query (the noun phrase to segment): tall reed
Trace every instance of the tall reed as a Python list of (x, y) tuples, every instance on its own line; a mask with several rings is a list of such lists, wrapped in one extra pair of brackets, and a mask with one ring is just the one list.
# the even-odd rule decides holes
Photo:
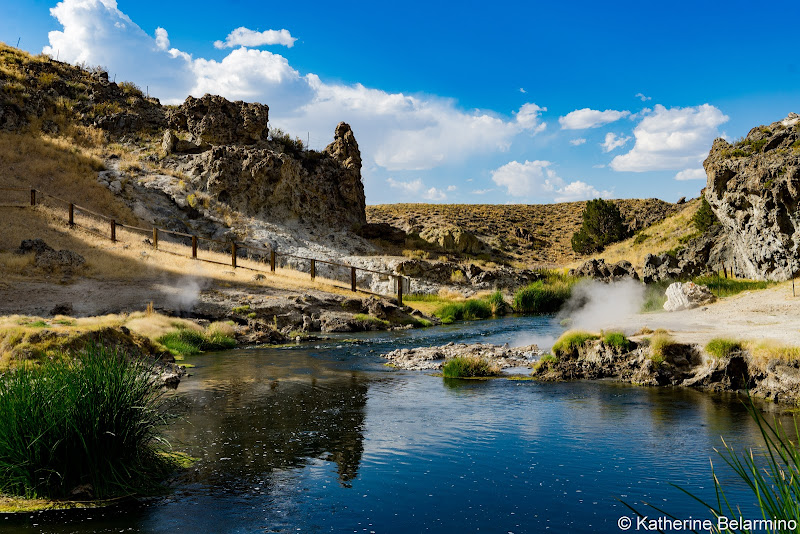
[(158, 432), (165, 422), (163, 409), (164, 399), (150, 364), (98, 346), (92, 346), (70, 358), (49, 361), (37, 367), (20, 367), (0, 377), (0, 492), (32, 498), (68, 498), (73, 490), (79, 487), (97, 499), (132, 494), (151, 493), (175, 466), (163, 453), (165, 443)]

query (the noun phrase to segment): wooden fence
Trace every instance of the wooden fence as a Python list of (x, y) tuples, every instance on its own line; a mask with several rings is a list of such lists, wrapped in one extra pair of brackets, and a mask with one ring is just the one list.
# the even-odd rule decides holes
[[(112, 218), (35, 188), (0, 188), (0, 191), (8, 192), (0, 201), (0, 206), (24, 207), (55, 202), (56, 213), (65, 211), (65, 218), (71, 228), (78, 227), (96, 236), (109, 239), (113, 242), (124, 241), (124, 234), (130, 233), (143, 236), (155, 250), (188, 257), (196, 260), (219, 265), (229, 265), (234, 269), (241, 268), (259, 272), (275, 272), (278, 265), (303, 272), (299, 267), (307, 263), (311, 281), (317, 277), (317, 268), (320, 264), (345, 270), (349, 275), (349, 289), (354, 292), (360, 291), (373, 294), (371, 290), (358, 289), (358, 271), (395, 280), (395, 295), (400, 305), (403, 301), (404, 276), (335, 262), (326, 259), (310, 258), (280, 252), (270, 247), (257, 246), (233, 241), (224, 241), (155, 227), (143, 228), (121, 223)], [(211, 254), (223, 252), (230, 255), (230, 263), (212, 259)], [(264, 265), (264, 269), (239, 264), (238, 259), (248, 259)], [(295, 263), (288, 261), (280, 262), (281, 258), (293, 259)]]

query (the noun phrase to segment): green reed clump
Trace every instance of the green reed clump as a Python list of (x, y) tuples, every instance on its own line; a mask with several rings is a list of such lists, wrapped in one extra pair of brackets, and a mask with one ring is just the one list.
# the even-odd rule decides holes
[(490, 304), (486, 301), (481, 299), (470, 299), (463, 302), (457, 302), (446, 304), (436, 309), (433, 314), (441, 319), (443, 324), (449, 324), (458, 320), (470, 320), (485, 319), (492, 316), (492, 312)]
[(486, 301), (489, 305), (492, 315), (495, 316), (502, 314), (507, 307), (506, 303), (501, 291), (497, 290), (486, 297)]
[(88, 484), (95, 498), (152, 493), (174, 468), (174, 463), (162, 454), (164, 445), (159, 430), (165, 423), (161, 390), (150, 365), (139, 360), (131, 360), (117, 352), (93, 346), (76, 355), (74, 359), (64, 358), (46, 362), (36, 367), (21, 367), (0, 376), (0, 492), (29, 498), (68, 498), (72, 489)]
[(548, 280), (547, 282), (540, 280), (521, 289), (516, 292), (513, 299), (512, 306), (515, 312), (519, 313), (534, 314), (543, 314), (556, 313), (566, 301), (570, 298), (575, 281), (567, 279), (557, 279), (555, 280)]
[(621, 332), (605, 332), (602, 338), (603, 343), (607, 346), (616, 348), (624, 351), (628, 351), (633, 347), (633, 343)]
[(157, 341), (163, 345), (171, 352), (176, 355), (193, 355), (208, 351), (216, 351), (230, 349), (236, 347), (236, 341), (231, 337), (220, 331), (211, 330), (204, 332), (187, 328), (179, 328), (158, 338)]
[(724, 338), (715, 338), (710, 340), (705, 347), (706, 352), (719, 359), (728, 357), (733, 352), (739, 351), (743, 350), (743, 344), (736, 340)]
[(599, 339), (598, 335), (579, 330), (569, 330), (561, 335), (552, 348), (552, 354), (555, 356), (560, 356), (573, 353), (587, 341)]
[(500, 370), (483, 358), (475, 357), (454, 357), (445, 363), (442, 368), (442, 373), (445, 378), (461, 378), (488, 377), (497, 376)]

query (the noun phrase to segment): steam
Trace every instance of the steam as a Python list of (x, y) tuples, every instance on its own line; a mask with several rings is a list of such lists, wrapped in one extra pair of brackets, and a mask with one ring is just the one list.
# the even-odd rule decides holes
[(625, 329), (625, 319), (639, 312), (644, 301), (645, 295), (644, 285), (636, 281), (628, 279), (619, 282), (605, 283), (594, 281), (580, 283), (573, 288), (572, 296), (562, 309), (558, 316), (559, 320), (569, 320), (570, 328), (583, 329), (591, 331), (598, 331), (602, 329)]
[(200, 293), (208, 283), (206, 280), (194, 277), (185, 276), (173, 281), (173, 286), (174, 292), (169, 300), (170, 306), (181, 313), (190, 312), (198, 301), (200, 296)]

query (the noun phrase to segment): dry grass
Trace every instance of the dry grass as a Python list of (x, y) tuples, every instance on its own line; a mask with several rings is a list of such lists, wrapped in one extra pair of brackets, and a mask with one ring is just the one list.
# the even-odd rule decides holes
[[(607, 263), (615, 263), (622, 260), (630, 261), (638, 270), (643, 265), (645, 256), (649, 254), (658, 254), (682, 246), (682, 239), (685, 240), (690, 236), (696, 233), (696, 229), (691, 220), (693, 216), (699, 208), (700, 204), (699, 198), (687, 203), (683, 210), (645, 229), (642, 233), (648, 235), (646, 239), (636, 236), (610, 246), (595, 256), (604, 258)], [(583, 262), (574, 262), (571, 267), (578, 267)]]
[(800, 360), (800, 347), (784, 345), (776, 341), (770, 340), (754, 340), (743, 343), (750, 354), (753, 361), (762, 369), (766, 369), (768, 362), (775, 360), (786, 362), (792, 362)]

